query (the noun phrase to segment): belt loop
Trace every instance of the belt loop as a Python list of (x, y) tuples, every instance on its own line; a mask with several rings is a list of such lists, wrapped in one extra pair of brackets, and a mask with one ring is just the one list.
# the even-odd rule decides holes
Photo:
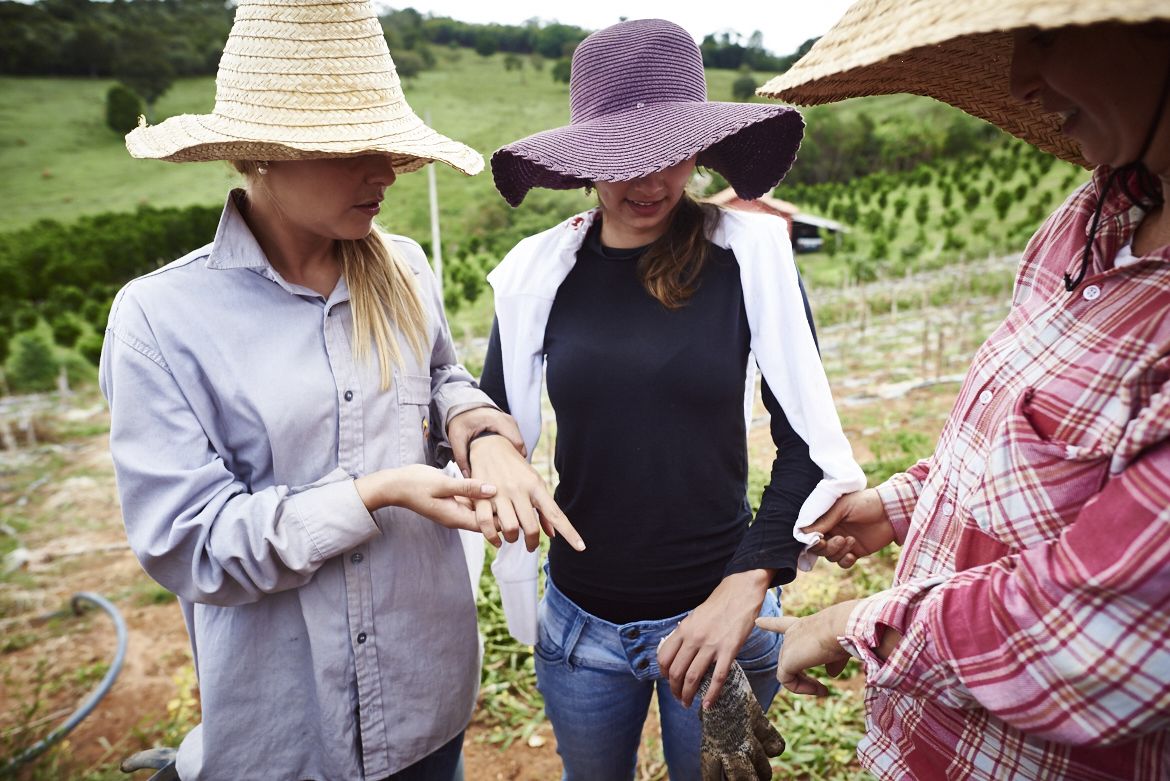
[(561, 645), (564, 655), (564, 665), (571, 671), (576, 669), (572, 661), (572, 654), (583, 630), (589, 619), (587, 614), (574, 606), (572, 623), (563, 636)]

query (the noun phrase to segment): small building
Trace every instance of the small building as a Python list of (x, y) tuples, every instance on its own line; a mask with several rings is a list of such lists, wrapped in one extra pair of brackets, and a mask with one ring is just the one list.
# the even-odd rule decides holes
[(847, 232), (847, 228), (838, 222), (802, 212), (796, 205), (769, 195), (765, 195), (753, 200), (742, 200), (731, 187), (703, 199), (703, 201), (727, 208), (775, 215), (786, 221), (795, 252), (820, 250), (824, 242), (822, 230), (835, 234)]

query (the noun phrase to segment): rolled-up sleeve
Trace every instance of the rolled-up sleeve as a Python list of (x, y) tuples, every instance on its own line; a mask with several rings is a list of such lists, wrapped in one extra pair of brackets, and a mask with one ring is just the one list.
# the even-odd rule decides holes
[[(956, 708), (981, 707), (1024, 732), (1075, 746), (1113, 744), (1167, 728), (1170, 716), (1170, 443), (1162, 442), (1112, 478), (1059, 537), (985, 565), (951, 575), (907, 582), (861, 602), (851, 616), (841, 644), (864, 663), (869, 684)], [(872, 653), (887, 626), (904, 635), (894, 651), (884, 663)]]
[(302, 586), (326, 560), (379, 534), (378, 527), (360, 499), (349, 475), (338, 468), (305, 486), (274, 486), (253, 492), (233, 474), (215, 450), (157, 347), (150, 342), (148, 328), (133, 328), (139, 311), (120, 296), (106, 334), (99, 381), (111, 407), (111, 442), (129, 542), (144, 569), (161, 584), (187, 601), (231, 606), (256, 601), (265, 594)]

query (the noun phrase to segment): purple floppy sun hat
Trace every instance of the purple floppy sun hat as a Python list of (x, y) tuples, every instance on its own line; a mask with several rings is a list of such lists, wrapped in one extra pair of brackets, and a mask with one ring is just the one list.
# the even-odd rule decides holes
[(570, 88), (570, 125), (529, 136), (498, 149), (490, 159), (495, 185), (510, 205), (518, 206), (531, 188), (574, 189), (599, 181), (627, 181), (664, 169), (697, 155), (697, 163), (721, 174), (742, 199), (754, 199), (770, 191), (792, 166), (805, 127), (799, 112), (790, 106), (708, 102), (701, 52), (689, 34), (675, 23), (657, 19), (624, 21), (589, 35), (576, 49), (572, 61)]

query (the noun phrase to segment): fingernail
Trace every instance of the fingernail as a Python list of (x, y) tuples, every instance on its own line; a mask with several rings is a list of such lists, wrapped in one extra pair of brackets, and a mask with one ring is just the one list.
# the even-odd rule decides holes
[(493, 493), (497, 490), (495, 485), (485, 483), (481, 485), (481, 490), (485, 492), (493, 492)]
[(463, 471), (462, 469), (462, 473), (465, 478), (470, 478), (471, 476), (469, 470), (464, 469)]

